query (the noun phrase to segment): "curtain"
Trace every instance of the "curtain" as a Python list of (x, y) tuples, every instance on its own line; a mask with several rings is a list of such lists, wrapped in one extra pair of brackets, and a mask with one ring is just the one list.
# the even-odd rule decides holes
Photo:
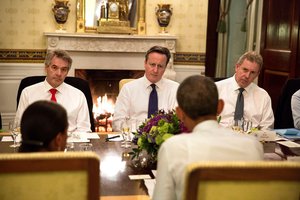
[(215, 77), (226, 77), (227, 59), (228, 39), (227, 28), (228, 30), (228, 14), (231, 0), (221, 0), (220, 3), (220, 16), (217, 29), (218, 35), (218, 44), (217, 51), (216, 68), (216, 72)]

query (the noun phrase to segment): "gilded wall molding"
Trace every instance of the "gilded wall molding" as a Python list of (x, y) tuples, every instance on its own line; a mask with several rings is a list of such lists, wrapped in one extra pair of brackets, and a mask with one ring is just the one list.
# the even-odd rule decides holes
[(45, 57), (46, 53), (46, 49), (40, 50), (42, 49), (0, 49), (0, 62), (3, 63), (40, 63), (44, 62)]
[[(26, 50), (24, 49), (0, 49), (0, 62), (3, 63), (9, 63), (13, 62), (18, 63), (43, 63), (44, 61), (47, 50), (35, 49)], [(174, 64), (195, 65), (204, 65), (205, 63), (205, 53), (189, 52), (178, 52), (174, 54)]]
[(187, 52), (176, 52), (174, 56), (174, 64), (194, 65), (205, 65), (205, 53)]

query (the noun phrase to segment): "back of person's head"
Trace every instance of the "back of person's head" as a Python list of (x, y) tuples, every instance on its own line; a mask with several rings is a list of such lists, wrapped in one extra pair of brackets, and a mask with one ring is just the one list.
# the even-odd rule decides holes
[(262, 56), (258, 53), (254, 51), (250, 51), (246, 52), (238, 59), (237, 64), (240, 65), (242, 64), (245, 59), (253, 63), (253, 62), (258, 64), (259, 65), (259, 69), (261, 69), (263, 64), (263, 60)]
[(187, 116), (194, 120), (198, 119), (199, 117), (211, 115), (217, 115), (218, 101), (218, 93), (217, 88), (214, 82), (210, 78), (198, 75), (194, 75), (187, 78), (181, 83), (178, 89), (177, 94), (177, 99), (179, 107), (184, 111)]
[[(33, 103), (27, 107), (22, 116), (21, 123), (21, 127), (22, 143), (19, 149), (19, 152), (27, 152), (48, 151), (52, 151), (55, 149), (51, 149), (50, 144), (56, 137), (59, 134), (67, 134), (68, 123), (66, 110), (60, 105), (56, 103), (50, 101), (46, 101), (42, 100)], [(67, 138), (67, 136), (64, 137)]]
[(59, 49), (55, 49), (57, 50), (52, 50), (48, 51), (45, 59), (45, 66), (50, 66), (52, 59), (55, 57), (59, 58), (67, 62), (68, 63), (68, 67), (70, 70), (72, 63), (72, 59), (67, 51)]
[(168, 48), (160, 46), (154, 46), (152, 47), (146, 52), (145, 59), (147, 62), (150, 53), (155, 53), (153, 52), (165, 55), (167, 59), (166, 64), (167, 67), (167, 63), (168, 64), (171, 57), (171, 54)]

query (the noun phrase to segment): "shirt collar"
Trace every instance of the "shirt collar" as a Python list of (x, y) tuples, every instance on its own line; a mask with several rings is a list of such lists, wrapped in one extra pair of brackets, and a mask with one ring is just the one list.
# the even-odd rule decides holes
[[(231, 77), (232, 79), (232, 84), (233, 82), (232, 86), (233, 84), (232, 88), (234, 91), (238, 91), (238, 90), (240, 87), (236, 81), (235, 77), (235, 73), (233, 77)], [(246, 93), (250, 93), (248, 92), (253, 88), (253, 84), (255, 83), (251, 83), (245, 88), (244, 88)]]
[[(144, 84), (146, 88), (150, 87), (151, 88), (150, 84), (151, 86), (152, 83), (147, 79), (145, 75), (143, 76), (144, 82)], [(155, 83), (155, 84), (157, 88), (162, 88), (163, 84), (164, 78), (160, 78), (162, 79)]]
[(204, 132), (204, 130), (211, 130), (212, 127), (218, 127), (219, 125), (217, 121), (215, 120), (206, 120), (204, 121), (199, 123), (194, 127), (193, 132)]
[[(47, 81), (46, 78), (44, 82), (45, 90), (46, 92), (53, 88)], [(54, 89), (58, 89), (56, 90), (60, 93), (62, 93), (65, 83), (64, 82), (56, 88)]]

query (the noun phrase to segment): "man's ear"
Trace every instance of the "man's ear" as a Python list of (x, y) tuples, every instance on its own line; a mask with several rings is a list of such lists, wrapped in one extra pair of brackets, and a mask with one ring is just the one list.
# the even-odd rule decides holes
[(178, 105), (176, 108), (176, 113), (179, 119), (182, 121), (184, 120), (184, 113), (180, 107)]
[(217, 114), (218, 115), (221, 113), (224, 107), (224, 101), (221, 99), (218, 100)]
[(63, 139), (64, 140), (63, 136), (63, 132), (62, 134), (61, 132), (57, 134), (54, 140), (55, 146), (60, 150)]

